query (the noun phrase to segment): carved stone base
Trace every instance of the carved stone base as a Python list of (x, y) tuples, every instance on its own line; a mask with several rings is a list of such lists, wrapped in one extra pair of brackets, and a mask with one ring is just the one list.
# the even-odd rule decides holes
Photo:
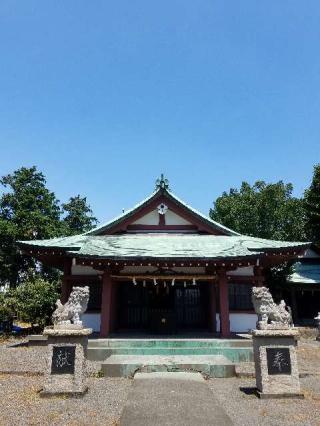
[(300, 390), (299, 373), (295, 345), (295, 340), (298, 335), (297, 331), (293, 329), (279, 330), (267, 330), (253, 330), (253, 343), (256, 378), (256, 382), (259, 398), (278, 398), (297, 397), (302, 398), (303, 396)]
[(48, 336), (47, 342), (48, 346), (47, 365), (44, 377), (44, 386), (40, 396), (65, 395), (76, 396), (83, 395), (87, 390), (85, 383), (85, 372), (86, 354), (88, 339), (88, 335), (92, 334), (92, 329), (70, 330), (53, 329), (48, 328), (44, 330), (44, 335)]

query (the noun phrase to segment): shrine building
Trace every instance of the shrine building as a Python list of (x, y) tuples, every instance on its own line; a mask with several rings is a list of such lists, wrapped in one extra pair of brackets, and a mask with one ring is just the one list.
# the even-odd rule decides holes
[(157, 182), (156, 190), (143, 201), (114, 219), (88, 232), (75, 236), (42, 240), (23, 241), (19, 244), (24, 253), (30, 255), (48, 266), (63, 269), (62, 302), (66, 301), (73, 286), (90, 286), (90, 298), (87, 313), (82, 317), (86, 326), (91, 327), (103, 337), (121, 334), (145, 334), (178, 335), (190, 332), (194, 334), (209, 333), (226, 337), (235, 332), (246, 332), (254, 327), (257, 319), (251, 301), (251, 287), (265, 285), (265, 273), (268, 268), (299, 257), (308, 249), (309, 243), (276, 241), (256, 238), (240, 234), (214, 221), (183, 202), (169, 189), (167, 180), (162, 177)]

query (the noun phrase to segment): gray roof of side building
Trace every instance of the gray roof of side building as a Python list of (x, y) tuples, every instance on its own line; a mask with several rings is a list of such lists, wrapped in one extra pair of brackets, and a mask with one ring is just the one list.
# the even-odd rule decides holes
[(287, 282), (294, 284), (320, 284), (320, 262), (315, 264), (310, 263), (296, 262), (293, 266), (293, 273), (288, 277)]

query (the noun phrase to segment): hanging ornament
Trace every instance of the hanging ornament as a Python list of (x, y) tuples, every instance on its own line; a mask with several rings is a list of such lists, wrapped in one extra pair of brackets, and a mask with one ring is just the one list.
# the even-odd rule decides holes
[(192, 285), (196, 285), (196, 280), (193, 276)]
[(137, 285), (137, 281), (136, 281), (135, 277), (133, 277), (133, 280), (132, 280), (135, 287)]
[(157, 283), (156, 278), (153, 278), (153, 282), (156, 287)]
[(174, 286), (175, 284), (175, 278), (173, 278), (171, 284), (171, 286)]

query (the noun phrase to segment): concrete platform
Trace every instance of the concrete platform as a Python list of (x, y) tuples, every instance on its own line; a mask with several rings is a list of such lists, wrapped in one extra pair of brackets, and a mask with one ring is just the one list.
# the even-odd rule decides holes
[(143, 425), (164, 426), (214, 426), (231, 426), (233, 423), (227, 414), (220, 406), (207, 384), (199, 373), (136, 373), (132, 387), (120, 419), (120, 426), (139, 426)]
[(199, 372), (210, 377), (223, 378), (235, 376), (235, 364), (230, 361), (225, 357), (221, 355), (174, 355), (170, 356), (148, 355), (112, 355), (100, 365), (104, 375), (110, 377), (132, 377), (137, 372), (144, 372), (148, 373), (157, 372)]
[(186, 355), (192, 356), (197, 355), (221, 355), (236, 363), (252, 361), (253, 357), (252, 350), (251, 348), (240, 348), (218, 347), (187, 347), (121, 347), (119, 348), (89, 347), (87, 351), (87, 358), (92, 361), (103, 361), (112, 355), (157, 355), (159, 356)]
[(189, 347), (194, 347), (198, 348), (201, 347), (205, 348), (216, 347), (243, 347), (252, 348), (252, 340), (246, 339), (236, 339), (208, 338), (166, 338), (158, 336), (160, 337), (148, 338), (99, 338), (89, 339), (88, 343), (88, 347), (120, 348), (131, 347), (161, 348), (170, 347), (180, 348)]

